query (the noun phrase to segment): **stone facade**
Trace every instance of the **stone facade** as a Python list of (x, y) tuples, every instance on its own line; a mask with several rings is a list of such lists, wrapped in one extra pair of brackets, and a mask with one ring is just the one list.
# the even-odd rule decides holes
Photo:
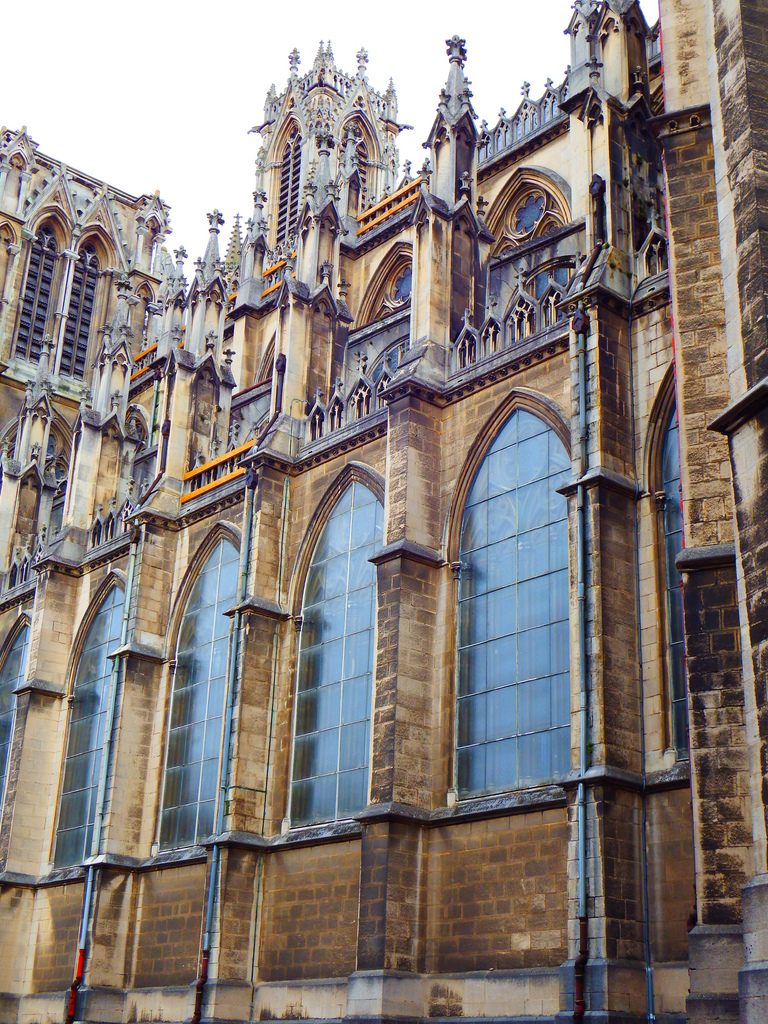
[(488, 126), (473, 111), (463, 39), (448, 39), (448, 70), (421, 170), (399, 169), (396, 90), (375, 91), (361, 49), (355, 74), (344, 74), (323, 44), (305, 74), (294, 50), (286, 89), (266, 96), (252, 215), (220, 251), (221, 213), (209, 213), (210, 242), (187, 282), (183, 249), (167, 254), (168, 208), (158, 195), (130, 196), (41, 153), (26, 131), (0, 131), (0, 404), (3, 430), (0, 511), (0, 1020), (14, 1022), (459, 1018), (599, 1022), (767, 1019), (768, 867), (766, 863), (765, 534), (765, 89), (768, 11), (763, 0), (661, 0), (661, 26), (648, 26), (636, 2), (584, 0), (567, 25), (573, 55), (567, 78)]

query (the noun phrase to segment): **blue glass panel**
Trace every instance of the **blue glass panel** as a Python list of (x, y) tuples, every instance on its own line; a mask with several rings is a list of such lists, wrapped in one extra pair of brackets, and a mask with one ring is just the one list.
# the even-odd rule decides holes
[[(296, 701), (290, 813), (292, 824), (301, 825), (348, 816), (362, 809), (367, 801), (371, 695), (373, 683), (374, 630), (376, 611), (376, 571), (369, 559), (381, 546), (383, 531), (383, 510), (373, 493), (356, 482), (346, 490), (326, 523), (312, 556), (305, 586)], [(333, 567), (332, 584), (330, 572), (319, 576), (321, 566)]]
[(491, 446), (470, 489), (461, 528), (458, 633), (457, 785), (461, 797), (542, 783), (562, 776), (570, 764), (568, 535), (566, 499), (556, 491), (570, 475), (570, 457), (557, 435), (539, 418), (520, 409), (511, 415)]
[(104, 599), (87, 632), (75, 674), (56, 837), (54, 862), (57, 867), (78, 863), (89, 856), (94, 824), (113, 662), (107, 656), (118, 647), (121, 631), (124, 595), (119, 588), (113, 587)]
[(238, 586), (239, 554), (234, 544), (222, 539), (210, 554), (192, 587), (179, 630), (168, 732), (160, 843), (165, 849), (191, 845), (210, 835), (214, 827), (229, 652), (230, 619), (225, 613), (234, 603)]

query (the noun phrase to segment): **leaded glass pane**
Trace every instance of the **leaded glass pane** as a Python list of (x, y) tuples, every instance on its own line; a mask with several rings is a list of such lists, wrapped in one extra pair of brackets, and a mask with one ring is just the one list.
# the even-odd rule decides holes
[(110, 689), (112, 662), (108, 656), (119, 646), (124, 595), (121, 589), (113, 586), (99, 609), (87, 633), (75, 675), (63, 777), (54, 861), (56, 867), (79, 863), (92, 854), (91, 849)]
[(362, 809), (367, 802), (376, 600), (376, 571), (369, 559), (381, 545), (383, 532), (383, 509), (371, 491), (356, 482), (343, 494), (324, 528), (314, 552), (305, 585), (297, 689), (290, 818), (295, 826), (348, 816)]
[(207, 560), (191, 589), (180, 627), (170, 711), (160, 835), (161, 846), (168, 848), (189, 846), (210, 835), (213, 829), (221, 750), (229, 645), (229, 618), (224, 612), (232, 606), (236, 591), (239, 557), (238, 550), (226, 540), (221, 540)]
[(557, 492), (570, 468), (569, 456), (558, 437), (543, 421), (524, 411), (515, 411), (499, 433), (472, 483), (462, 523), (460, 550), (457, 746), (457, 786), (462, 797), (543, 783), (563, 776), (570, 766), (570, 722), (568, 656), (568, 562), (566, 500)]
[(0, 672), (0, 817), (2, 812), (8, 764), (14, 724), (16, 700), (14, 691), (24, 679), (29, 640), (29, 627), (25, 625), (17, 634), (6, 657)]
[(662, 486), (665, 494), (664, 513), (666, 587), (668, 637), (668, 659), (672, 728), (672, 742), (678, 758), (683, 759), (688, 758), (687, 719), (687, 704), (685, 678), (685, 658), (681, 582), (675, 563), (677, 556), (683, 548), (683, 531), (680, 480), (679, 449), (679, 434), (676, 408), (671, 415), (664, 440), (662, 456)]

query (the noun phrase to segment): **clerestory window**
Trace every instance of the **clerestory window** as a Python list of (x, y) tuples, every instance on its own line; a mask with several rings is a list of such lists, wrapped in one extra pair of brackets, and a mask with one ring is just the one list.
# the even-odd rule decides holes
[(42, 341), (45, 336), (51, 302), (57, 252), (56, 238), (50, 228), (42, 227), (30, 244), (29, 259), (27, 274), (14, 350), (15, 357), (35, 362), (40, 358)]
[(298, 213), (299, 193), (301, 173), (301, 150), (302, 140), (298, 128), (294, 128), (284, 147), (281, 168), (278, 219), (277, 242), (285, 242), (295, 229)]
[(71, 291), (59, 370), (61, 374), (70, 376), (83, 380), (85, 373), (89, 334), (94, 311), (94, 304), (99, 271), (99, 264), (94, 247), (87, 242), (81, 249), (74, 268)]
[(224, 612), (232, 606), (236, 593), (239, 553), (234, 544), (222, 538), (208, 557), (190, 592), (179, 630), (171, 701), (160, 830), (160, 843), (163, 848), (175, 848), (193, 845), (213, 832), (220, 763), (230, 628), (230, 619)]
[(462, 520), (460, 546), (457, 726), (457, 789), (461, 798), (553, 781), (567, 772), (570, 765), (570, 724), (568, 542), (566, 499), (556, 491), (570, 474), (570, 459), (560, 438), (542, 420), (523, 410), (515, 410), (495, 439), (472, 482)]
[(109, 699), (112, 661), (109, 657), (119, 645), (124, 599), (123, 591), (115, 585), (108, 593), (88, 630), (78, 662), (74, 680), (55, 847), (54, 863), (56, 867), (78, 864), (90, 855), (94, 827)]
[(322, 532), (311, 560), (304, 591), (296, 699), (290, 816), (293, 826), (345, 818), (363, 809), (368, 801), (370, 723), (373, 676), (376, 600), (376, 572), (369, 558), (381, 547), (383, 531), (383, 508), (372, 492), (357, 481), (344, 492)]

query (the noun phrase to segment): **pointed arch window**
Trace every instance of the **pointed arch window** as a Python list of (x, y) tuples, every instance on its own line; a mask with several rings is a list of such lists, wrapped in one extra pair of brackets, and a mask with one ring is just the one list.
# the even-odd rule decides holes
[(16, 701), (15, 691), (25, 677), (27, 656), (29, 643), (29, 626), (25, 624), (17, 633), (6, 656), (0, 671), (0, 816), (2, 812), (15, 713)]
[(460, 546), (457, 741), (457, 789), (462, 798), (551, 781), (565, 775), (570, 765), (570, 730), (568, 544), (566, 499), (556, 492), (570, 474), (570, 459), (561, 440), (543, 421), (523, 410), (515, 410), (493, 442), (472, 483), (462, 520)]
[(75, 674), (56, 837), (54, 862), (56, 867), (78, 864), (90, 855), (94, 826), (109, 698), (112, 662), (109, 656), (117, 649), (120, 638), (124, 599), (123, 591), (115, 585), (104, 599), (87, 633)]
[(383, 533), (383, 508), (373, 493), (359, 482), (354, 482), (343, 494), (321, 534), (313, 554), (304, 591), (296, 699), (290, 817), (293, 826), (348, 817), (366, 807), (368, 795), (371, 698), (372, 693), (376, 602), (376, 571), (369, 559), (380, 547)]
[(508, 318), (508, 332), (510, 345), (519, 342), (536, 332), (536, 319), (534, 306), (521, 295), (515, 304)]
[(99, 272), (99, 264), (94, 247), (87, 242), (81, 249), (74, 268), (69, 306), (59, 370), (61, 374), (81, 379), (85, 376), (86, 361), (90, 329), (93, 316), (95, 296)]
[(163, 848), (176, 848), (192, 845), (213, 832), (218, 783), (227, 674), (230, 620), (224, 613), (231, 607), (236, 593), (239, 553), (234, 544), (222, 538), (208, 557), (190, 592), (179, 630), (171, 701), (160, 830), (160, 843)]
[(39, 230), (37, 237), (31, 241), (28, 269), (14, 351), (16, 357), (36, 362), (40, 358), (41, 344), (46, 332), (46, 325), (51, 301), (57, 251), (56, 239), (50, 228), (44, 227)]
[(667, 662), (672, 744), (678, 759), (686, 759), (688, 755), (686, 682), (685, 673), (685, 655), (681, 579), (675, 563), (683, 547), (683, 531), (679, 451), (679, 432), (676, 408), (673, 408), (664, 436), (661, 470), (663, 497), (664, 557), (667, 630)]
[(298, 128), (294, 128), (284, 147), (282, 159), (280, 183), (277, 242), (285, 242), (295, 229), (298, 212), (299, 192), (301, 172), (301, 150), (302, 140)]

